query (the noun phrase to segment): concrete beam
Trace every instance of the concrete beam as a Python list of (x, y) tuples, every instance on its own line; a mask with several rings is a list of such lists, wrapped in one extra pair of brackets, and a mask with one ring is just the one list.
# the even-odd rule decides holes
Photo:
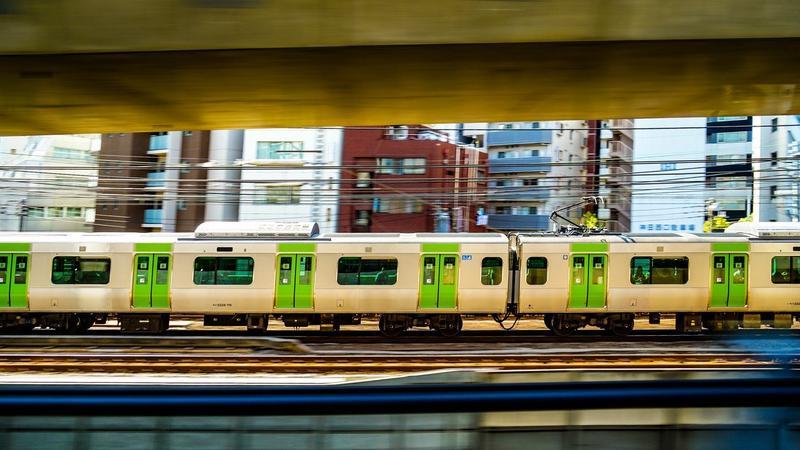
[(0, 56), (0, 135), (95, 132), (403, 123), (425, 123), (545, 119), (698, 116), (800, 113), (800, 38), (686, 41), (591, 42), (353, 47), (89, 54)]
[(760, 38), (799, 37), (800, 2), (793, 0), (770, 0), (762, 3), (748, 0), (535, 0), (206, 0), (1, 0), (0, 5), (0, 54), (45, 53), (72, 53), (311, 47), (382, 45), (499, 43), (643, 40)]

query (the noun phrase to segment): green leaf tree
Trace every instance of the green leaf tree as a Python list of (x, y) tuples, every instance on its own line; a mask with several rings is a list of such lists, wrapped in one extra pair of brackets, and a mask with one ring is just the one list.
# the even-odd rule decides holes
[(705, 221), (703, 227), (703, 231), (707, 233), (712, 232), (723, 232), (730, 224), (725, 216), (715, 216), (710, 220)]

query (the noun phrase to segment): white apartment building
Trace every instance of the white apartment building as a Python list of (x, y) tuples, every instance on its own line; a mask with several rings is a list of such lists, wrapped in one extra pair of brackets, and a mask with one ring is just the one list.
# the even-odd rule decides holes
[(705, 172), (706, 148), (706, 118), (635, 119), (632, 208), (632, 232), (663, 232), (667, 231), (702, 232), (706, 213)]
[(337, 228), (340, 171), (342, 148), (342, 128), (322, 128), (318, 129), (249, 129), (244, 132), (239, 213), (239, 220), (312, 221), (319, 223), (321, 232), (334, 232)]
[(760, 221), (800, 221), (800, 116), (764, 116), (758, 117), (760, 136), (758, 154), (754, 159), (754, 190), (757, 194), (756, 209)]
[(0, 137), (0, 231), (91, 231), (95, 216), (95, 202), (98, 171), (97, 154), (100, 149), (100, 135), (89, 134), (85, 135), (67, 135)]

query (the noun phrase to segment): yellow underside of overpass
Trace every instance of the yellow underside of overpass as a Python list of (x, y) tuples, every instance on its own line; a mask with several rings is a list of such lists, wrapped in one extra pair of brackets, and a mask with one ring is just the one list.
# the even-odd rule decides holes
[(0, 135), (21, 134), (293, 126), (494, 121), (529, 119), (694, 116), (800, 113), (800, 2), (779, 0), (758, 4), (751, 1), (553, 0), (326, 1), (322, 0), (58, 0), (34, 2), (5, 0), (0, 5)]

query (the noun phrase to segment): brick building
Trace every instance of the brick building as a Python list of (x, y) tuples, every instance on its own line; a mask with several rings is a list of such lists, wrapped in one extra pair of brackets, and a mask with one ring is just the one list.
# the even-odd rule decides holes
[(340, 190), (339, 232), (408, 232), (485, 231), (485, 227), (475, 225), (477, 213), (486, 197), (485, 167), (487, 153), (475, 147), (455, 144), (445, 135), (431, 128), (420, 125), (344, 128)]

